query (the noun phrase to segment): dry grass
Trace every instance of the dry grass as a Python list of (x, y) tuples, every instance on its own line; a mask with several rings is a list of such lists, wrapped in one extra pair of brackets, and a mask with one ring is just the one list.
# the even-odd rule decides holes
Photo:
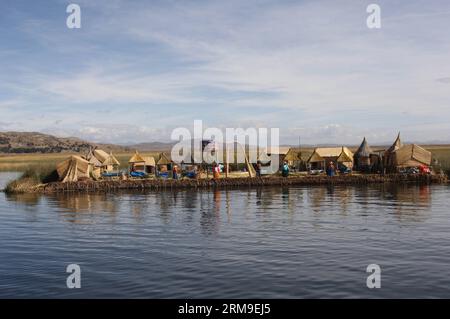
[[(0, 155), (0, 171), (13, 171), (24, 172), (31, 169), (40, 171), (50, 169), (54, 169), (58, 163), (62, 161), (71, 155), (79, 155), (81, 154), (69, 153), (59, 153), (55, 154), (28, 154)], [(121, 164), (120, 168), (125, 170), (128, 166), (128, 161), (135, 152), (130, 152), (128, 153), (114, 153), (114, 154)], [(159, 156), (159, 152), (145, 152), (139, 153), (143, 156), (153, 156), (157, 160)]]
[(435, 171), (439, 171), (441, 169), (448, 175), (450, 175), (450, 146), (448, 145), (444, 145), (442, 146), (426, 146), (425, 148), (430, 151), (432, 152), (433, 159), (436, 159), (439, 163), (433, 167)]

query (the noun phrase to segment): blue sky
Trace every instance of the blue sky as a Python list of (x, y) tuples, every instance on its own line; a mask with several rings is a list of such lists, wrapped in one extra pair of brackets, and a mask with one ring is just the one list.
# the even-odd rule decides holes
[[(201, 119), (207, 127), (279, 127), (282, 143), (297, 143), (299, 134), (304, 143), (334, 143), (357, 144), (365, 135), (372, 144), (392, 141), (400, 130), (405, 140), (422, 142), (450, 140), (450, 1), (213, 1), (143, 1), (107, 0), (39, 1), (1, 0), (0, 8), (0, 131), (38, 131), (63, 136), (75, 136), (93, 141), (121, 143), (156, 141), (168, 141), (173, 127), (192, 127), (193, 119)], [(66, 24), (66, 6), (71, 3), (80, 4), (82, 17), (82, 29), (67, 29)], [(372, 2), (381, 6), (382, 29), (368, 29), (366, 25), (366, 8)]]

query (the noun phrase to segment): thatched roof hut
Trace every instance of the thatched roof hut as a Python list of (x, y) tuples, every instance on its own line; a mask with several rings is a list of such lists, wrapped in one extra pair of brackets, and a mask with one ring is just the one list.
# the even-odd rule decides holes
[(369, 146), (365, 137), (364, 138), (361, 144), (355, 153), (353, 158), (354, 160), (354, 165), (357, 170), (361, 170), (370, 168), (371, 162), (371, 155), (374, 155), (374, 153), (370, 146)]
[(93, 151), (95, 157), (102, 163), (109, 157), (109, 154), (106, 152), (100, 149), (95, 149), (94, 152)]
[(156, 165), (156, 163), (154, 157), (150, 156), (146, 157), (143, 157), (143, 158), (145, 162), (145, 164), (148, 168), (148, 166), (155, 167)]
[(343, 146), (341, 147), (334, 147), (316, 148), (308, 159), (308, 163), (319, 168), (325, 168), (329, 162), (336, 162), (346, 166), (346, 167), (353, 168), (353, 154), (347, 147)]
[(405, 167), (417, 167), (421, 165), (425, 165), (430, 166), (432, 159), (432, 154), (428, 151), (418, 145), (414, 144), (408, 144), (410, 145), (405, 145), (398, 149), (394, 153), (394, 164), (396, 168)]
[(170, 158), (167, 154), (163, 153), (161, 153), (159, 158), (156, 164), (157, 164), (158, 168), (159, 171), (164, 172), (172, 169), (172, 162)]
[(301, 149), (302, 148), (296, 147), (298, 148), (290, 147), (284, 158), (284, 161), (287, 161), (289, 166), (298, 168), (299, 169), (306, 169), (305, 164), (309, 157), (305, 157), (304, 151), (303, 153)]
[(361, 144), (357, 150), (354, 155), (355, 158), (366, 157), (370, 157), (370, 153), (371, 155), (373, 152), (371, 148), (368, 144), (366, 139), (365, 136)]
[(94, 151), (92, 148), (90, 148), (88, 153), (85, 157), (85, 158), (90, 164), (93, 168), (96, 167), (100, 167), (102, 166), (102, 162), (95, 156)]
[(158, 162), (157, 160), (157, 165), (166, 165), (171, 164), (171, 161), (169, 156), (163, 152), (164, 153), (161, 153)]
[(120, 164), (120, 162), (110, 153), (109, 155), (102, 164), (104, 165), (102, 166), (119, 166)]
[(403, 146), (400, 136), (400, 132), (399, 132), (397, 137), (393, 144), (384, 152), (383, 160), (384, 166), (385, 167), (387, 171), (391, 171), (395, 170), (395, 165), (394, 152), (399, 149)]
[(141, 163), (145, 163), (145, 161), (143, 157), (139, 154), (137, 150), (136, 150), (134, 155), (129, 159), (128, 163), (130, 164)]
[(139, 154), (136, 150), (135, 153), (130, 159), (128, 162), (130, 165), (130, 170), (135, 171), (140, 171), (148, 173), (152, 173), (155, 171), (154, 169), (156, 165), (155, 159), (152, 156), (144, 157)]
[(65, 182), (75, 182), (83, 178), (89, 178), (89, 167), (90, 165), (88, 161), (79, 156), (73, 155), (68, 158), (62, 162), (58, 164), (56, 169), (59, 177), (60, 181)]
[(393, 153), (394, 152), (403, 146), (400, 136), (400, 132), (399, 132), (397, 137), (393, 144), (385, 151), (391, 153)]

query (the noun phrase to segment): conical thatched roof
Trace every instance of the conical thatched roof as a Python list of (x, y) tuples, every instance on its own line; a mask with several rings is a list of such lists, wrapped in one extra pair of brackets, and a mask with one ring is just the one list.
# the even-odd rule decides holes
[(371, 153), (373, 153), (372, 149), (370, 147), (367, 142), (365, 136), (360, 146), (356, 152), (354, 156), (357, 157), (369, 157)]
[(403, 145), (400, 138), (400, 132), (399, 132), (397, 137), (393, 144), (392, 143), (391, 147), (386, 151), (390, 153), (394, 152), (403, 146)]
[(134, 155), (132, 156), (128, 162), (129, 163), (145, 162), (145, 159), (139, 154), (137, 150), (136, 150)]

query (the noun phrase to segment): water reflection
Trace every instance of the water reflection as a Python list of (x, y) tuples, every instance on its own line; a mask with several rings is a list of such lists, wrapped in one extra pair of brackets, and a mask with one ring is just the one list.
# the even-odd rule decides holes
[(432, 194), (430, 185), (411, 186), (409, 185), (389, 185), (382, 188), (380, 195), (383, 204), (383, 202), (391, 204), (394, 209), (395, 215), (400, 221), (414, 221), (418, 222), (425, 221), (430, 216), (431, 212)]
[(12, 202), (16, 202), (22, 204), (26, 206), (36, 206), (39, 202), (42, 196), (38, 194), (30, 193), (20, 193), (18, 194), (6, 194), (6, 198), (10, 201)]
[[(93, 194), (67, 193), (43, 196), (36, 194), (6, 194), (7, 201), (21, 204), (29, 208), (40, 205), (49, 205), (57, 207), (63, 220), (72, 223), (92, 223), (100, 215), (109, 217), (113, 224), (119, 214), (130, 214), (137, 223), (143, 223), (147, 215), (152, 215), (156, 212), (163, 224), (169, 225), (179, 210), (184, 212), (178, 217), (187, 225), (195, 223), (198, 212), (200, 213), (198, 222), (205, 235), (218, 233), (222, 222), (231, 223), (233, 213), (245, 214), (261, 213), (270, 214), (274, 212), (286, 214), (291, 217), (302, 212), (309, 210), (318, 215), (325, 215), (331, 212), (336, 212), (344, 217), (354, 214), (367, 214), (374, 206), (380, 209), (388, 209), (393, 212), (399, 221), (424, 221), (430, 213), (432, 193), (430, 185), (375, 185), (356, 187), (346, 187), (329, 185), (324, 187), (281, 188), (258, 188), (243, 190), (185, 190), (154, 192), (125, 192), (105, 194)], [(235, 199), (238, 195), (240, 207), (236, 208)]]

